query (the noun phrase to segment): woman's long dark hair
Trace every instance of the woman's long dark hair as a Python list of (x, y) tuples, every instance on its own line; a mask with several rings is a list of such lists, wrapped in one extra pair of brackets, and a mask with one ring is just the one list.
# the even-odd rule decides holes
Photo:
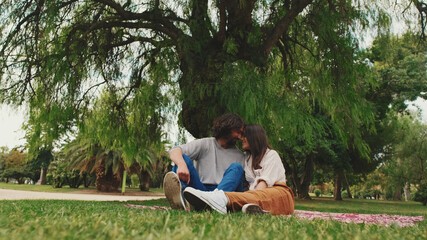
[(255, 124), (250, 124), (246, 126), (245, 131), (245, 136), (249, 145), (250, 149), (249, 151), (252, 158), (252, 168), (253, 170), (261, 168), (260, 163), (264, 156), (268, 148), (272, 149), (270, 145), (269, 145), (265, 130), (264, 130), (262, 126)]

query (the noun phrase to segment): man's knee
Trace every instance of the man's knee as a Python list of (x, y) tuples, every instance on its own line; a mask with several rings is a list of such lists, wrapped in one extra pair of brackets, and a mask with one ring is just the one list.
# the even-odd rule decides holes
[(190, 169), (190, 167), (194, 168), (193, 162), (191, 158), (184, 154), (183, 153), (183, 158), (186, 164), (188, 169)]
[(233, 163), (229, 166), (229, 170), (236, 171), (238, 173), (239, 173), (243, 174), (244, 172), (244, 170), (241, 164), (236, 162), (237, 163)]
[(182, 159), (183, 157), (185, 162), (191, 161), (191, 158), (188, 156), (184, 154), (182, 154)]

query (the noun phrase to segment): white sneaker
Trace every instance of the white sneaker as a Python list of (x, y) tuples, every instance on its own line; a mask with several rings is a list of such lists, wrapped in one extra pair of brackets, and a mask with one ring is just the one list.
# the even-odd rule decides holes
[(201, 211), (205, 209), (212, 210), (212, 209), (222, 214), (227, 214), (227, 208), (228, 198), (222, 190), (216, 190), (212, 192), (202, 191), (195, 189), (191, 187), (187, 187), (184, 191), (184, 196), (187, 201), (194, 207), (196, 211)]
[(249, 204), (245, 204), (242, 208), (242, 212), (248, 214), (268, 214), (271, 212), (263, 210), (259, 205), (250, 203)]
[(181, 184), (179, 179), (175, 172), (168, 172), (165, 176), (164, 178), (163, 187), (165, 195), (172, 209), (181, 210), (186, 210), (184, 200), (182, 196), (181, 189)]

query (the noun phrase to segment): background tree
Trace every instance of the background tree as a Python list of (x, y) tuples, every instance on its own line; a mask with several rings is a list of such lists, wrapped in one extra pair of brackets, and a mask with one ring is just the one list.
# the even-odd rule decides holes
[[(363, 158), (369, 158), (369, 146), (363, 138), (363, 131), (372, 132), (374, 128), (370, 102), (365, 99), (366, 91), (375, 82), (365, 76), (368, 63), (360, 62), (356, 26), (366, 27), (374, 23), (382, 33), (390, 19), (371, 1), (350, 1), (344, 0), (254, 1), (124, 1), (104, 0), (82, 1), (57, 1), (7, 0), (2, 3), (3, 10), (0, 20), (3, 24), (0, 53), (0, 101), (17, 104), (29, 102), (30, 115), (27, 133), (31, 148), (36, 150), (37, 143), (48, 146), (76, 125), (83, 134), (96, 134), (91, 140), (106, 149), (123, 151), (124, 160), (131, 162), (143, 156), (141, 146), (157, 149), (162, 145), (157, 136), (161, 135), (165, 115), (172, 107), (166, 103), (179, 99), (182, 104), (180, 122), (195, 137), (207, 136), (214, 117), (226, 112), (237, 112), (250, 122), (256, 122), (265, 126), (273, 143), (284, 156), (286, 162), (288, 173), (297, 172), (293, 182), (299, 196), (306, 197), (312, 176), (316, 150), (328, 145), (316, 140), (333, 136), (347, 149), (356, 152)], [(409, 0), (411, 8), (418, 2)], [(152, 131), (143, 138), (139, 134)], [(107, 104), (96, 109), (99, 102)]]
[(45, 185), (46, 183), (46, 177), (48, 168), (50, 163), (53, 159), (54, 158), (51, 149), (43, 149), (38, 151), (38, 153), (37, 157), (31, 160), (31, 166), (34, 168), (39, 168), (40, 170), (40, 174), (39, 181), (35, 184)]
[(2, 176), (2, 174), (5, 168), (5, 159), (8, 155), (9, 151), (8, 147), (4, 146), (1, 146), (0, 149), (0, 176)]
[(427, 126), (412, 116), (407, 115), (405, 116), (400, 116), (397, 120), (395, 136), (392, 148), (392, 154), (389, 161), (386, 162), (381, 168), (387, 178), (389, 183), (392, 183), (391, 189), (394, 191), (393, 198), (397, 200), (401, 200), (402, 190), (404, 189), (406, 201), (410, 199), (410, 184), (415, 185), (418, 191), (425, 192), (426, 176), (427, 178), (426, 168), (427, 144), (426, 146), (427, 130)]
[[(366, 54), (362, 52), (361, 57), (362, 60), (366, 55), (373, 65), (366, 76), (375, 79), (374, 84), (370, 85), (365, 93), (365, 98), (372, 103), (372, 107), (376, 132), (361, 130), (361, 136), (369, 147), (370, 150), (369, 157), (364, 157), (357, 149), (351, 148), (342, 148), (340, 159), (351, 164), (347, 169), (347, 173), (362, 174), (366, 174), (372, 171), (382, 162), (387, 161), (387, 157), (391, 150), (390, 147), (394, 140), (395, 126), (390, 126), (390, 119), (386, 114), (404, 113), (407, 108), (407, 101), (414, 101), (418, 97), (426, 98), (423, 92), (427, 91), (427, 86), (424, 79), (427, 79), (426, 58), (425, 52), (426, 46), (424, 42), (420, 42), (420, 36), (409, 31), (400, 37), (395, 35), (383, 34), (375, 39), (372, 47), (368, 49)], [(339, 193), (341, 184), (336, 184), (334, 197), (339, 199), (342, 196)], [(336, 183), (345, 176), (338, 171), (336, 178)], [(337, 148), (334, 152), (340, 154)], [(339, 166), (343, 164), (334, 164), (334, 166)], [(401, 197), (397, 192), (397, 196)]]
[(81, 175), (94, 173), (96, 176), (96, 187), (98, 191), (107, 192), (117, 191), (121, 183), (124, 166), (122, 158), (121, 159), (122, 151), (104, 149), (101, 145), (79, 139), (73, 141), (64, 148), (64, 161), (58, 161), (58, 177), (64, 181), (68, 171), (79, 170)]
[[(3, 4), (2, 24), (6, 27), (1, 50), (2, 62), (3, 101), (19, 103), (30, 99), (33, 118), (50, 118), (54, 121), (52, 128), (39, 126), (45, 135), (63, 134), (74, 120), (78, 120), (97, 88), (101, 86), (112, 91), (121, 92), (123, 97), (116, 100), (119, 107), (146, 81), (146, 73), (156, 66), (163, 65), (175, 76), (181, 92), (182, 107), (181, 122), (194, 137), (207, 136), (213, 118), (226, 111), (227, 107), (224, 102), (217, 101), (224, 95), (216, 90), (215, 86), (222, 83), (227, 64), (239, 61), (247, 62), (262, 68), (269, 68), (271, 56), (278, 54), (284, 56), (284, 66), (291, 66), (297, 56), (290, 46), (297, 44), (305, 47), (312, 37), (305, 42), (303, 36), (323, 36), (313, 43), (324, 49), (327, 55), (335, 54), (340, 40), (336, 34), (328, 35), (341, 23), (348, 26), (358, 23), (365, 27), (368, 23), (364, 13), (377, 6), (343, 1), (331, 1), (327, 2), (310, 0), (290, 1), (181, 1), (177, 2), (157, 1), (99, 1), (55, 1), (7, 0)], [(349, 33), (340, 28), (339, 32), (341, 36)], [(52, 121), (43, 121), (48, 126)], [(19, 74), (17, 78), (8, 78)]]
[(12, 149), (9, 153), (4, 159), (4, 170), (2, 174), (2, 178), (6, 178), (6, 182), (9, 182), (10, 178), (15, 179), (19, 184), (23, 184), (26, 179), (30, 179), (34, 181), (37, 181), (40, 169), (34, 169), (31, 164), (27, 162), (27, 154), (16, 149)]

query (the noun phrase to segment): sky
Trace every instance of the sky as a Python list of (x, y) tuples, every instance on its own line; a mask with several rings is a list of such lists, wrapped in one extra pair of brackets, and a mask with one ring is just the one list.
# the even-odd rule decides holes
[(6, 105), (0, 105), (0, 146), (6, 146), (10, 149), (19, 145), (23, 145), (27, 141), (23, 140), (25, 133), (22, 129), (22, 125), (24, 122), (24, 113), (23, 109), (18, 109), (16, 110)]

